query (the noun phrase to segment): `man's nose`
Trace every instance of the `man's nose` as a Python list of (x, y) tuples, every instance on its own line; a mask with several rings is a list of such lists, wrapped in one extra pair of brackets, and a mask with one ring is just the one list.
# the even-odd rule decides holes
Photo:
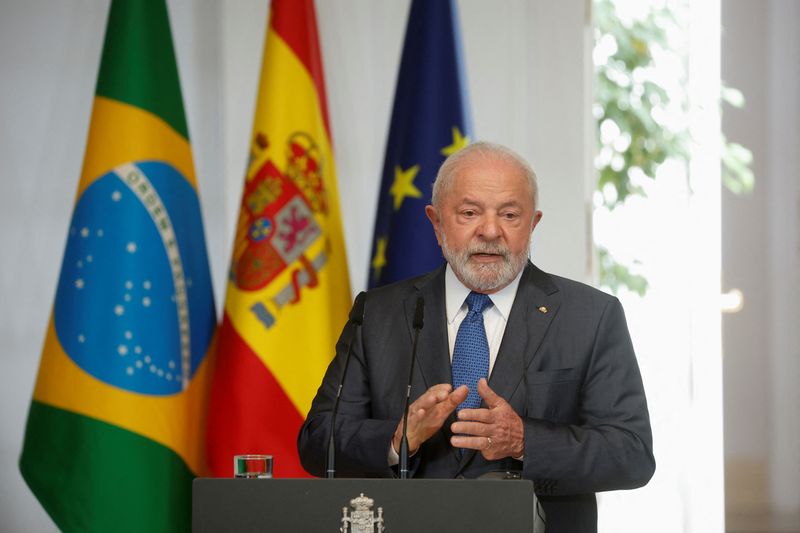
[(485, 239), (492, 240), (498, 238), (500, 235), (499, 219), (494, 214), (486, 214), (483, 218), (479, 227), (479, 235)]

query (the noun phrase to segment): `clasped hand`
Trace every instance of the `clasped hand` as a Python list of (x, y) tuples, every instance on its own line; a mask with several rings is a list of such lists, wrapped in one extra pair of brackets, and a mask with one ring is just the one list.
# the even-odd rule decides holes
[[(521, 457), (524, 452), (524, 427), (521, 419), (506, 401), (494, 392), (483, 378), (478, 382), (478, 392), (489, 408), (463, 409), (458, 413), (458, 421), (451, 425), (452, 432), (451, 443), (454, 447), (479, 450), (487, 460), (497, 460), (506, 457)], [(430, 438), (439, 430), (456, 407), (466, 399), (468, 392), (467, 386), (463, 385), (453, 390), (451, 384), (439, 384), (433, 386), (409, 406), (407, 437), (409, 442), (409, 450), (413, 454), (421, 444)], [(402, 436), (402, 419), (394, 434), (392, 443), (395, 450), (399, 450)]]

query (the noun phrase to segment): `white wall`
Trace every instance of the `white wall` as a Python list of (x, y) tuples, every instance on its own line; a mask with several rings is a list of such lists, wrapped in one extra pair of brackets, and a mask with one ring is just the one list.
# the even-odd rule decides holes
[(725, 455), (729, 513), (772, 511), (800, 516), (800, 417), (796, 416), (800, 400), (800, 331), (797, 326), (800, 315), (800, 122), (800, 43), (795, 26), (800, 17), (800, 3), (790, 0), (753, 1), (729, 0), (723, 3), (722, 75), (728, 84), (743, 91), (747, 105), (741, 110), (726, 108), (722, 127), (728, 138), (748, 146), (754, 152), (755, 189), (752, 195), (738, 197), (723, 190), (723, 290), (742, 289), (745, 304), (740, 312), (723, 316), (725, 400)]
[[(0, 341), (0, 531), (49, 531), (54, 527), (21, 479), (17, 466), (25, 423), (82, 161), (108, 6), (108, 1), (90, 0), (51, 1), (5, 0), (0, 5), (0, 243)], [(530, 158), (539, 175), (545, 217), (534, 240), (534, 260), (544, 268), (577, 279), (586, 279), (590, 230), (587, 214), (587, 171), (591, 149), (590, 84), (587, 66), (589, 3), (584, 0), (553, 2), (547, 0), (459, 1), (475, 130), (480, 138), (508, 144)], [(198, 177), (216, 294), (220, 306), (241, 186), (266, 21), (266, 0), (169, 0), (173, 32)], [(364, 288), (377, 190), (408, 1), (335, 0), (317, 3), (353, 291)]]
[(66, 231), (81, 166), (90, 106), (96, 80), (106, 7), (88, 2), (30, 2), (16, 1), (0, 5), (0, 161), (0, 291), (2, 304), (0, 314), (0, 467), (0, 531), (49, 531), (53, 526), (23, 482), (17, 467), (26, 417), (65, 242)]
[(768, 206), (768, 253), (770, 289), (769, 326), (770, 389), (771, 435), (769, 453), (769, 489), (771, 508), (776, 512), (798, 516), (795, 526), (800, 525), (800, 417), (796, 414), (800, 401), (800, 258), (800, 138), (800, 37), (795, 26), (800, 19), (800, 3), (789, 0), (774, 0), (769, 13), (769, 102), (770, 138), (768, 172), (770, 187)]

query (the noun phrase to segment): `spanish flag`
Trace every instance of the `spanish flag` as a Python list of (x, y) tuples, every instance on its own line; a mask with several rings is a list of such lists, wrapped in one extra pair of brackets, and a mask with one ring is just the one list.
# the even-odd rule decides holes
[(305, 477), (296, 449), (297, 434), (334, 351), (335, 342), (345, 322), (351, 298), (338, 199), (337, 186), (313, 0), (276, 0), (272, 1), (251, 142), (251, 148), (234, 243), (209, 414), (209, 464), (215, 476), (232, 476), (233, 454), (264, 453), (273, 454), (275, 477)]
[(196, 182), (165, 0), (113, 0), (110, 9), (84, 161), (66, 243), (66, 247), (28, 420), (20, 464), (21, 474), (58, 527), (64, 531), (186, 531), (190, 530), (192, 477), (205, 472), (203, 441), (207, 391), (208, 361), (216, 324), (213, 296)]

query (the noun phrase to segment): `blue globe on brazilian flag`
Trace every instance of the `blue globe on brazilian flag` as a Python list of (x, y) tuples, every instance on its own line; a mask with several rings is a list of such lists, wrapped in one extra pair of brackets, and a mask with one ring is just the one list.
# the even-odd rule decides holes
[(62, 531), (189, 531), (192, 477), (206, 472), (203, 444), (209, 364), (216, 323), (212, 289), (197, 189), (165, 0), (112, 0), (83, 166), (54, 302), (29, 415), (20, 466), (24, 479)]
[[(75, 208), (55, 300), (54, 322), (57, 338), (68, 357), (83, 370), (98, 380), (127, 391), (161, 396), (179, 393), (186, 388), (204, 358), (214, 324), (208, 310), (213, 307), (208, 269), (200, 221), (200, 211), (195, 191), (183, 176), (167, 163), (151, 161), (123, 164), (94, 181), (84, 192)], [(192, 327), (190, 316), (211, 318), (211, 322)]]

